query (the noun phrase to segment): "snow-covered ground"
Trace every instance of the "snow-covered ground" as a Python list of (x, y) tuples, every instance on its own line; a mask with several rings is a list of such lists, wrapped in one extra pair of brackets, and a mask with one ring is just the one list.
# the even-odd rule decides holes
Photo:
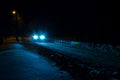
[(110, 67), (108, 66), (115, 68), (120, 68), (120, 53), (114, 52), (116, 53), (112, 52), (104, 52), (93, 50), (86, 49), (84, 48), (85, 49), (80, 48), (82, 49), (79, 48), (67, 47), (63, 45), (54, 43), (40, 43), (38, 42), (37, 44), (44, 46), (50, 49), (55, 50), (63, 54), (71, 57), (76, 58), (83, 61), (84, 62), (93, 63), (91, 64), (99, 65), (107, 67)]
[(62, 40), (55, 40), (54, 43), (66, 46), (80, 49), (85, 49), (94, 51), (105, 52), (111, 52), (108, 54), (112, 53), (120, 55), (119, 52), (120, 54), (120, 45), (104, 44), (97, 43), (83, 42), (74, 41)]
[(37, 54), (29, 51), (22, 46), (21, 44), (15, 44), (17, 43), (13, 44), (12, 44), (0, 46), (0, 80), (73, 80), (72, 78), (67, 72), (63, 71), (60, 70), (53, 65), (51, 64), (53, 63), (48, 62), (44, 57)]
[[(38, 53), (44, 56), (45, 56), (51, 60), (55, 61), (55, 65), (59, 67), (61, 69), (66, 71), (70, 73), (70, 74), (74, 79), (75, 80), (120, 80), (120, 76), (119, 78), (120, 73), (120, 69), (113, 69), (113, 67), (115, 68), (119, 68), (119, 66), (117, 66), (119, 63), (119, 58), (115, 58), (116, 56), (113, 57), (108, 55), (101, 52), (98, 52), (101, 54), (97, 54), (95, 50), (95, 52), (88, 49), (83, 49), (72, 47), (71, 47), (64, 45), (53, 43), (40, 42), (36, 42), (36, 44), (32, 43), (29, 43), (25, 46), (34, 52)], [(91, 64), (86, 64), (86, 62), (89, 63)], [(102, 67), (97, 67), (100, 66), (101, 66), (102, 64)], [(118, 63), (115, 65), (113, 64)], [(112, 64), (111, 62), (112, 60)], [(93, 64), (95, 65), (92, 65)], [(107, 66), (109, 67), (106, 67)]]

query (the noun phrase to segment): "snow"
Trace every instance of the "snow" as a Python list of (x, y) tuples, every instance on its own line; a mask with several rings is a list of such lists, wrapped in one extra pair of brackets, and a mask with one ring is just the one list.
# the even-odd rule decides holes
[[(70, 41), (66, 40), (55, 40), (55, 42), (54, 43), (66, 46), (71, 47), (82, 49), (85, 49), (93, 51), (105, 52), (114, 53), (114, 54), (120, 53), (120, 45), (119, 45), (115, 44), (117, 45), (113, 44), (115, 45), (111, 44), (104, 44), (96, 43), (84, 42), (78, 41), (80, 42), (74, 41), (72, 41), (68, 40)], [(120, 55), (120, 54), (119, 54), (119, 55)]]
[[(86, 49), (81, 49), (70, 47), (64, 45), (53, 43), (43, 42), (45, 43), (37, 42), (36, 43), (38, 47), (40, 46), (42, 47), (43, 45), (45, 49), (48, 49), (52, 51), (52, 53), (56, 55), (57, 56), (65, 56), (63, 57), (67, 59), (63, 59), (62, 57), (61, 61), (64, 60), (61, 64), (62, 65), (58, 64), (59, 67), (60, 65), (61, 69), (68, 71), (74, 78), (76, 80), (90, 80), (88, 79), (93, 80), (120, 80), (120, 76), (119, 78), (120, 72), (120, 56), (116, 56), (115, 54), (110, 54), (109, 56), (109, 52), (107, 53), (97, 51), (93, 51)], [(55, 61), (57, 62), (60, 58), (59, 58)], [(73, 64), (71, 65), (67, 64), (69, 63)], [(90, 64), (85, 64), (88, 63)], [(87, 76), (89, 77), (86, 77)]]
[[(67, 72), (59, 70), (59, 69), (52, 65), (43, 57), (35, 53), (31, 52), (26, 49), (20, 44), (14, 43), (16, 44), (10, 44), (4, 47), (0, 47), (1, 50), (2, 48), (2, 51), (0, 51), (0, 80), (73, 80), (72, 78)], [(3, 48), (8, 48), (4, 50)]]
[[(117, 53), (113, 54), (115, 53), (109, 54), (111, 52), (105, 53), (107, 52), (95, 51), (96, 50), (92, 51), (87, 49), (81, 49), (75, 48), (67, 47), (63, 45), (52, 43), (36, 43), (38, 44), (46, 47), (47, 48), (58, 51), (59, 52), (63, 54), (64, 55), (70, 56), (71, 57), (81, 60), (84, 62), (86, 62), (98, 65), (107, 66), (111, 66), (115, 68), (119, 68), (120, 66), (120, 62), (119, 64), (120, 60), (120, 56), (114, 55)], [(117, 54), (119, 54), (118, 52)]]

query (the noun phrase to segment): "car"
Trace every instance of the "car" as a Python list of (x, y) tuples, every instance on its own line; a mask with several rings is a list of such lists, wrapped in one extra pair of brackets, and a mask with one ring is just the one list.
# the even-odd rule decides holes
[(45, 41), (46, 40), (46, 36), (44, 35), (33, 35), (32, 38), (34, 41)]

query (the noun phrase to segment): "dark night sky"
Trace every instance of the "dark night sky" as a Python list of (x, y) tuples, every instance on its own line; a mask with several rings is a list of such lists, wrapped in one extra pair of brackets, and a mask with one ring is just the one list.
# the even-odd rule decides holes
[[(73, 1), (59, 1), (59, 2), (56, 0), (53, 1), (49, 0), (50, 1), (44, 0), (41, 1), (37, 0), (11, 0), (5, 1), (5, 0), (2, 2), (1, 0), (0, 5), (2, 6), (0, 10), (1, 10), (0, 12), (6, 13), (5, 14), (3, 14), (4, 15), (6, 19), (4, 19), (4, 23), (6, 22), (5, 20), (11, 18), (9, 12), (13, 9), (15, 8), (18, 11), (22, 18), (25, 29), (28, 31), (31, 29), (34, 31), (39, 30), (37, 31), (42, 30), (46, 31), (51, 34), (55, 36), (62, 37), (62, 36), (66, 37), (67, 36), (79, 38), (90, 39), (102, 39), (106, 38), (106, 39), (114, 37), (115, 34), (112, 25), (112, 16), (110, 13), (111, 9), (110, 5), (110, 3), (97, 2), (94, 0), (89, 0)], [(5, 16), (5, 15), (6, 14), (8, 16)], [(9, 23), (9, 20), (8, 21)]]

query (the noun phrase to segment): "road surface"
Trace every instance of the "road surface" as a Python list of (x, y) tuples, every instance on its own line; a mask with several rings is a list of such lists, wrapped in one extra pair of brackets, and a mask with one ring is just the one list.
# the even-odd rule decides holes
[(29, 51), (24, 47), (20, 44), (16, 43), (11, 43), (13, 44), (4, 45), (0, 46), (0, 80), (72, 80), (71, 76), (66, 72), (64, 71), (62, 71), (57, 68), (49, 62), (43, 57), (39, 55), (36, 53), (31, 52)]

